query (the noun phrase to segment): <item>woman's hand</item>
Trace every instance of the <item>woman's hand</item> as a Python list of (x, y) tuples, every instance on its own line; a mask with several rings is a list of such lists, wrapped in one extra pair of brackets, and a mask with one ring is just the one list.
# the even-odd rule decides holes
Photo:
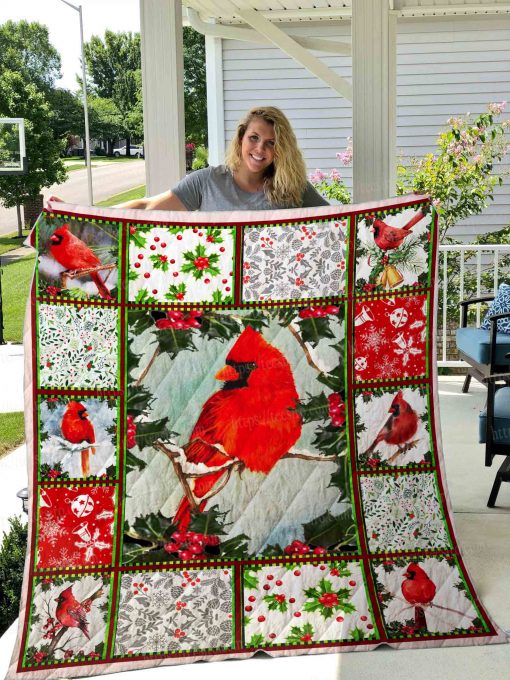
[(46, 198), (45, 206), (48, 210), (49, 206), (49, 203), (52, 202), (60, 202), (64, 203), (65, 201), (62, 199), (58, 197), (54, 196), (50, 196), (47, 200)]

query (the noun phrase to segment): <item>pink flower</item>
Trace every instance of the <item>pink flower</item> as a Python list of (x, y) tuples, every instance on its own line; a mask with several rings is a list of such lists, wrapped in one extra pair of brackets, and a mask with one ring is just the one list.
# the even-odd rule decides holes
[(341, 176), (337, 169), (335, 168), (333, 168), (330, 172), (330, 179), (333, 181), (339, 181), (341, 180)]
[(489, 104), (488, 107), (489, 112), (495, 115), (500, 115), (504, 110), (506, 105), (506, 101), (503, 101), (499, 103), (494, 102)]
[(310, 181), (313, 183), (321, 182), (322, 181), (326, 178), (326, 174), (321, 170), (316, 168), (315, 173), (313, 173), (310, 177)]

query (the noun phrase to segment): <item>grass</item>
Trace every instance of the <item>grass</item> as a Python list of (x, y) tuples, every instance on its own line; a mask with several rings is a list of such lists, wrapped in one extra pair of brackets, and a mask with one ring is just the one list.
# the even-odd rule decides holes
[(27, 230), (23, 230), (23, 238), (17, 238), (17, 232), (12, 232), (8, 234), (0, 236), (0, 256), (8, 252), (18, 248), (22, 246), (24, 238), (28, 235), (29, 231)]
[(23, 326), (26, 304), (29, 293), (30, 285), (33, 276), (35, 255), (19, 259), (5, 265), (2, 269), (2, 292), (3, 308), (4, 330), (4, 340), (21, 344), (23, 335)]
[(108, 207), (131, 200), (137, 199), (145, 197), (145, 191), (146, 189), (145, 184), (127, 191), (114, 195), (103, 201), (97, 203), (98, 206)]
[(16, 448), (23, 443), (25, 437), (24, 428), (24, 416), (23, 412), (11, 412), (7, 413), (0, 413), (0, 458), (10, 451)]

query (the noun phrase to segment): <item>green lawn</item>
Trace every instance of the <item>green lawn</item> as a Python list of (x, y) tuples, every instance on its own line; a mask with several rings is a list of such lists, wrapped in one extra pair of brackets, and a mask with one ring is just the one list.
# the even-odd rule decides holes
[(106, 207), (111, 206), (131, 200), (137, 199), (145, 197), (145, 192), (146, 188), (145, 185), (141, 185), (125, 192), (112, 196), (105, 200), (97, 203), (98, 206), (102, 206)]
[(35, 255), (10, 262), (2, 268), (2, 292), (3, 308), (4, 330), (4, 340), (21, 344), (23, 333), (23, 326), (26, 303), (29, 293), (30, 284), (32, 279), (34, 268)]
[(0, 458), (23, 443), (25, 435), (24, 432), (24, 416), (23, 412), (14, 412), (10, 413), (0, 413)]
[(0, 256), (10, 251), (18, 248), (22, 246), (24, 240), (28, 234), (28, 230), (23, 230), (23, 239), (17, 238), (17, 232), (12, 232), (6, 235), (0, 236)]

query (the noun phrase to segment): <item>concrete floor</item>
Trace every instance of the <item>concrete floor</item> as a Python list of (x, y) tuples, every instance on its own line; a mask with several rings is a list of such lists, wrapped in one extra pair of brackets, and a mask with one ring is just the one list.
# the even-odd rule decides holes
[[(454, 522), (459, 543), (472, 579), (482, 602), (495, 622), (505, 630), (510, 630), (510, 589), (508, 585), (510, 558), (510, 534), (508, 530), (510, 509), (510, 484), (504, 484), (498, 496), (498, 508), (488, 509), (486, 503), (497, 467), (485, 469), (483, 465), (483, 447), (478, 444), (478, 412), (483, 406), (486, 391), (475, 382), (466, 396), (461, 393), (462, 377), (441, 377), (439, 384), (439, 399), (448, 487), (454, 511)], [(374, 652), (334, 654), (273, 659), (262, 656), (244, 661), (215, 662), (206, 668), (209, 678), (254, 680), (264, 674), (267, 678), (290, 677), (294, 680), (386, 680), (411, 677), (415, 680), (485, 680), (502, 680), (510, 676), (510, 645), (501, 644), (475, 647), (456, 647), (419, 650), (396, 650), (381, 648)], [(111, 675), (112, 680), (137, 680), (135, 675), (150, 672), (150, 680), (162, 680), (171, 673), (173, 680), (202, 680), (204, 673), (204, 664), (187, 665), (129, 672)], [(15, 635), (14, 626), (0, 641), (0, 678), (7, 667)], [(0, 462), (0, 479), (4, 472)]]

